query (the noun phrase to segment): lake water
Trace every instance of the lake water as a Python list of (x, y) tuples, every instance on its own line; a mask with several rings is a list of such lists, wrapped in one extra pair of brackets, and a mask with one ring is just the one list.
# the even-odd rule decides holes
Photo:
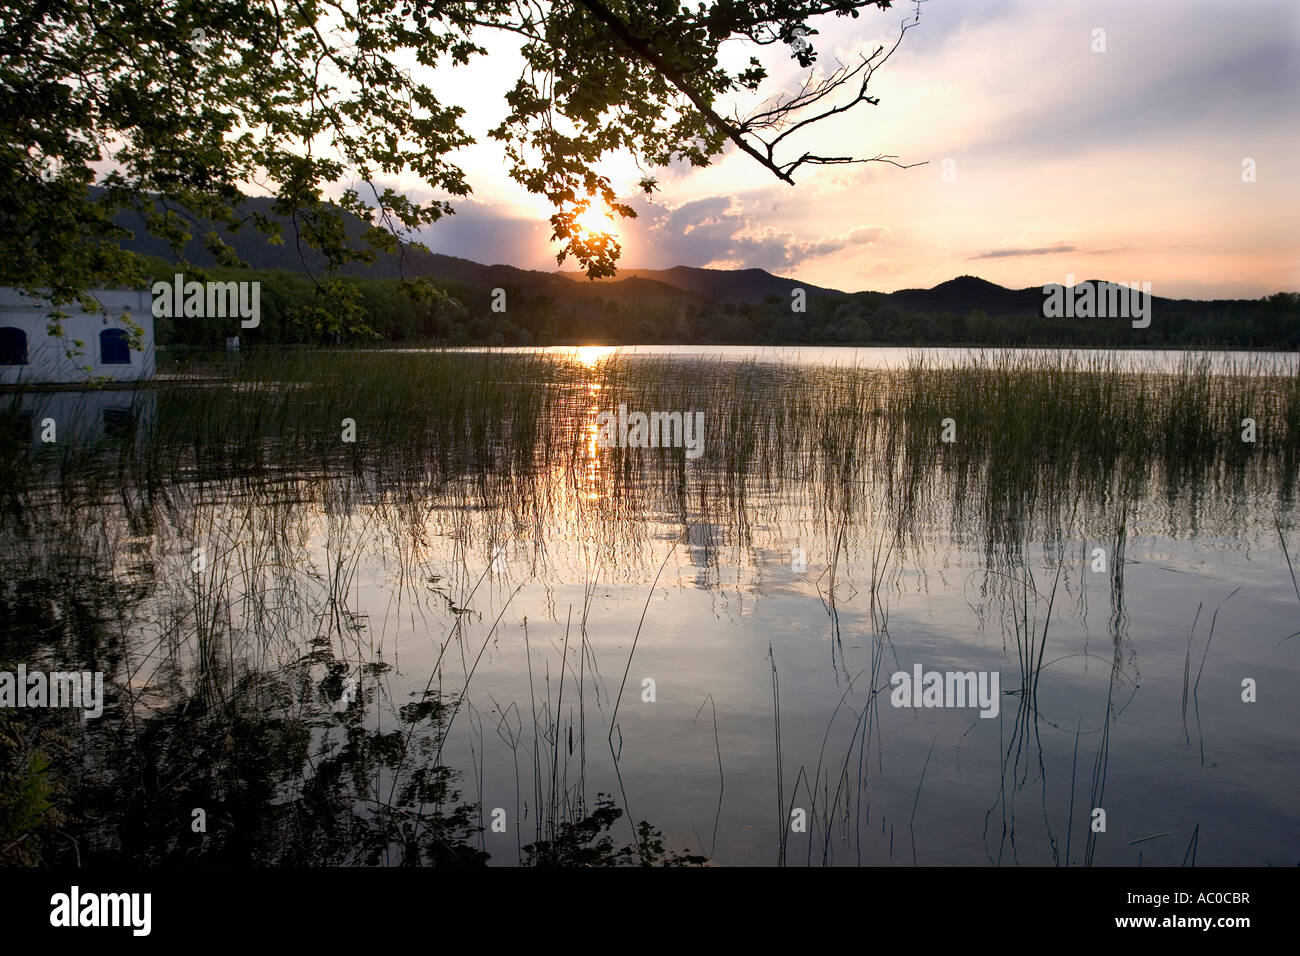
[(1281, 373), (1293, 371), (1300, 365), (1300, 354), (1292, 352), (1207, 351), (1043, 348), (1038, 349), (921, 347), (749, 346), (685, 345), (642, 345), (638, 346), (581, 346), (513, 347), (462, 350), (499, 353), (537, 355), (578, 361), (589, 365), (611, 356), (736, 361), (874, 369), (898, 369), (917, 359), (945, 364), (998, 359), (1073, 356), (1082, 361), (1107, 360), (1127, 370), (1147, 369), (1173, 371), (1189, 360), (1208, 362), (1217, 373), (1245, 367), (1258, 367)]
[[(331, 864), (609, 862), (621, 847), (657, 860), (683, 851), (717, 865), (1295, 865), (1300, 859), (1300, 637), (1294, 482), (1300, 448), (1295, 355), (1210, 354), (1213, 375), (1182, 374), (1184, 353), (1097, 353), (1111, 373), (1052, 368), (1060, 353), (1029, 355), (1047, 371), (953, 373), (970, 352), (919, 350), (642, 348), (323, 356), (270, 379), (242, 369), (228, 385), (170, 383), (143, 392), (21, 397), (8, 411), (1, 664), (105, 671), (111, 704), (97, 721), (24, 725), (53, 758), (77, 852), (85, 862)], [(619, 409), (703, 414), (702, 449), (604, 447), (599, 415)], [(997, 677), (997, 695), (978, 706), (899, 706), (897, 672)], [(51, 416), (79, 439), (42, 444), (40, 422)], [(49, 837), (44, 859), (70, 860), (71, 846)], [(191, 827), (194, 808), (205, 809), (206, 833)], [(1260, 435), (1242, 441), (1247, 413)]]

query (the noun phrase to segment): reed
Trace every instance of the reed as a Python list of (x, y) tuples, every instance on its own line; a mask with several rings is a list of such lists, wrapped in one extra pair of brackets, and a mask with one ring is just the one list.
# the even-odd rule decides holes
[[(1130, 525), (1155, 518), (1130, 513), (1127, 502), (1164, 501), (1207, 530), (1236, 522), (1222, 501), (1263, 503), (1276, 513), (1291, 508), (1300, 446), (1300, 374), (1278, 374), (1255, 358), (1221, 373), (1194, 357), (1172, 370), (1123, 370), (1113, 358), (1032, 353), (975, 354), (948, 364), (918, 357), (896, 371), (610, 356), (592, 366), (525, 353), (254, 351), (233, 364), (186, 365), (154, 384), (112, 398), (129, 409), (132, 428), (102, 428), (102, 394), (65, 407), (57, 443), (37, 439), (47, 395), (8, 395), (0, 404), (0, 534), (5, 572), (17, 584), (59, 593), (46, 630), (71, 629), (133, 686), (186, 707), (241, 720), (249, 702), (273, 693), (249, 675), (284, 675), (330, 687), (378, 659), (373, 631), (353, 599), (363, 564), (382, 554), (398, 617), (420, 622), (439, 651), (424, 693), (395, 736), (361, 734), (358, 717), (307, 717), (286, 766), (327, 723), (374, 779), (355, 794), (385, 823), (371, 835), (386, 848), (395, 833), (427, 857), (426, 836), (465, 832), (441, 758), (450, 732), (479, 719), (468, 695), (507, 610), (477, 590), (496, 548), (509, 548), (530, 581), (582, 580), (587, 604), (564, 623), (557, 701), (533, 681), (539, 645), (523, 630), (531, 702), (505, 701), (498, 732), (532, 776), (532, 853), (518, 840), (521, 860), (540, 864), (617, 857), (598, 848), (613, 809), (586, 795), (587, 730), (606, 717), (613, 761), (621, 759), (620, 705), (660, 572), (681, 543), (716, 565), (715, 538), (751, 548), (757, 525), (820, 534), (831, 556), (824, 600), (834, 643), (854, 561), (870, 558), (871, 661), (865, 673), (845, 673), (844, 706), (859, 676), (867, 691), (842, 760), (826, 758), (830, 725), (810, 783), (802, 766), (787, 791), (780, 680), (771, 656), (779, 863), (788, 862), (788, 812), (802, 780), (827, 863), (834, 824), (852, 830), (860, 859), (862, 803), (888, 637), (887, 587), (929, 538), (946, 537), (988, 556), (989, 587), (1010, 609), (1020, 671), (1020, 708), (1004, 763), (1014, 781), (1025, 770), (1019, 749), (1030, 731), (1058, 585), (1039, 596), (1029, 569), (1028, 544), (1074, 536), (1112, 541), (1112, 628), (1116, 655), (1124, 639), (1123, 552)], [(586, 617), (598, 581), (649, 588), (616, 693), (603, 706)], [(632, 409), (705, 413), (705, 454), (691, 461), (681, 449), (595, 448), (594, 415), (624, 403)], [(1112, 708), (1108, 701), (1090, 794), (1094, 807), (1103, 794)], [(146, 693), (130, 690), (117, 704), (124, 729), (144, 733), (136, 715)], [(635, 826), (627, 863), (654, 857), (655, 834)], [(582, 567), (563, 566), (548, 541), (580, 541)], [(51, 639), (34, 627), (14, 648), (26, 654)], [(318, 804), (295, 805), (308, 832)], [(1184, 722), (1190, 676), (1191, 636), (1184, 662)], [(1244, 418), (1254, 419), (1256, 442), (1242, 441)], [(205, 567), (190, 572), (193, 549), (201, 545)], [(944, 419), (955, 425), (955, 442), (942, 441)], [(355, 441), (343, 440), (344, 418), (355, 422)], [(713, 715), (720, 785), (723, 758)]]

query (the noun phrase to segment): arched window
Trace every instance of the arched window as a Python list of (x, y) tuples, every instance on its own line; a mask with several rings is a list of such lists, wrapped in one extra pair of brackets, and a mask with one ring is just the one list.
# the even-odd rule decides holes
[(0, 331), (0, 365), (28, 365), (27, 343), (27, 334), (21, 329), (14, 327), (2, 327)]
[(107, 329), (100, 333), (101, 364), (130, 364), (130, 350), (128, 337), (125, 331), (118, 329)]

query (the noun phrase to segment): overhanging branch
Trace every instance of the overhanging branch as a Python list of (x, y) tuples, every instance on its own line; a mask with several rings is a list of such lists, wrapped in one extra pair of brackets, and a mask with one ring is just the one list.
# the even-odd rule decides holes
[[(863, 101), (875, 106), (879, 99), (867, 95), (867, 87), (874, 72), (889, 59), (901, 43), (904, 34), (919, 21), (919, 2), (916, 16), (903, 22), (897, 40), (887, 51), (881, 46), (852, 69), (843, 66), (813, 86), (810, 78), (796, 94), (735, 123), (730, 122), (714, 109), (704, 94), (654, 50), (650, 42), (639, 36), (600, 0), (577, 0), (589, 13), (603, 24), (631, 51), (656, 70), (690, 101), (707, 121), (740, 149), (781, 180), (794, 185), (793, 172), (802, 165), (824, 165), (873, 162), (885, 162), (905, 169), (924, 163), (906, 164), (895, 162), (897, 156), (882, 154), (866, 158), (834, 157), (805, 153), (793, 162), (779, 163), (774, 153), (782, 140), (804, 127), (846, 111)], [(859, 75), (863, 76), (858, 91), (851, 101), (791, 123), (794, 113), (822, 100)], [(756, 134), (755, 129), (775, 129), (780, 133), (769, 143)], [(757, 146), (746, 137), (752, 137)]]

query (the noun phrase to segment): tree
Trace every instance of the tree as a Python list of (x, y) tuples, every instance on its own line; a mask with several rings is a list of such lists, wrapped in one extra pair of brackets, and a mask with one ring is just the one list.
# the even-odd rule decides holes
[[(806, 164), (895, 161), (891, 154), (863, 158), (791, 153), (789, 137), (817, 121), (874, 99), (866, 84), (898, 44), (814, 77), (816, 20), (826, 15), (857, 17), (862, 7), (891, 8), (890, 0), (718, 0), (692, 8), (667, 0), (481, 0), (0, 0), (0, 282), (31, 290), (49, 289), (56, 303), (71, 301), (90, 287), (143, 280), (142, 260), (118, 248), (114, 215), (134, 207), (184, 265), (183, 248), (201, 221), (233, 229), (248, 221), (275, 242), (290, 241), (323, 252), (329, 269), (401, 249), (397, 240), (453, 211), (452, 200), (470, 193), (470, 185), (452, 153), (473, 141), (461, 126), (462, 108), (445, 103), (431, 85), (430, 68), (463, 65), (482, 53), (479, 30), (505, 31), (519, 36), (527, 68), (507, 97), (510, 113), (491, 135), (503, 142), (513, 178), (553, 203), (553, 237), (594, 277), (613, 274), (620, 250), (613, 237), (584, 231), (574, 221), (596, 200), (624, 216), (635, 216), (596, 167), (602, 156), (626, 149), (647, 169), (682, 161), (705, 166), (730, 143), (788, 184)], [(725, 96), (757, 92), (766, 74), (756, 57), (734, 72), (719, 65), (719, 48), (731, 38), (757, 45), (791, 44), (791, 56), (810, 71), (803, 87), (742, 115), (723, 117), (717, 104)], [(414, 172), (437, 196), (422, 204), (380, 183), (402, 172)], [(241, 264), (215, 228), (201, 237), (219, 264)], [(247, 211), (240, 202), (250, 185), (273, 195), (272, 214)], [(321, 283), (339, 310), (356, 310), (355, 299), (334, 282)], [(344, 212), (365, 222), (364, 244), (348, 240)], [(277, 216), (294, 224), (294, 236), (281, 236)], [(917, 21), (902, 23), (898, 39)], [(642, 188), (656, 188), (648, 172)]]

